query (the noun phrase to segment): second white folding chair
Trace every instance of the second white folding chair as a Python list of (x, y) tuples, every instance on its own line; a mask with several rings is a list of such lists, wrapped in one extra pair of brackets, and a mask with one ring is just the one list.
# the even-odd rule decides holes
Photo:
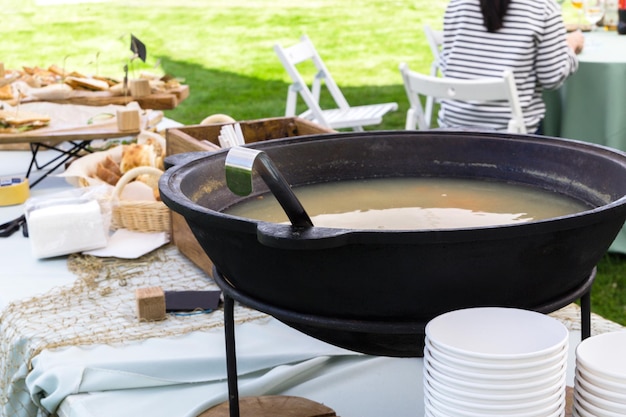
[(501, 100), (508, 101), (511, 109), (511, 118), (508, 124), (508, 131), (515, 133), (527, 133), (522, 110), (520, 104), (514, 77), (512, 71), (505, 71), (501, 78), (460, 79), (441, 77), (417, 73), (409, 69), (407, 63), (400, 63), (400, 69), (410, 106), (407, 113), (406, 124), (406, 129), (411, 130), (417, 127), (422, 130), (430, 128), (430, 120), (426, 120), (420, 97), (426, 97), (430, 96), (441, 99), (456, 100), (496, 101)]
[[(298, 94), (309, 108), (299, 116), (313, 121), (323, 126), (335, 129), (348, 128), (358, 131), (362, 131), (364, 126), (380, 124), (384, 115), (399, 108), (395, 102), (365, 105), (350, 106), (338, 86), (333, 79), (309, 38), (303, 34), (299, 43), (285, 48), (278, 44), (274, 46), (275, 52), (292, 80), (288, 92), (285, 116), (290, 117), (296, 115), (296, 107)], [(312, 61), (315, 67), (316, 72), (310, 88), (298, 70), (297, 65), (306, 61)], [(326, 86), (338, 108), (322, 109), (320, 102), (322, 83)]]

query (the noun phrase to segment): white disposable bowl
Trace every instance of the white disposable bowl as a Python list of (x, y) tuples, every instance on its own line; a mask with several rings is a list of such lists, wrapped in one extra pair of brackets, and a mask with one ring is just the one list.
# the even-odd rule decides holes
[(442, 411), (437, 409), (425, 398), (424, 400), (425, 410), (427, 414), (433, 417), (455, 417), (448, 414)]
[(461, 370), (466, 370), (471, 372), (490, 373), (521, 373), (537, 371), (558, 363), (568, 356), (568, 351), (567, 346), (560, 351), (555, 352), (553, 355), (533, 361), (522, 362), (512, 361), (487, 361), (483, 360), (477, 361), (459, 356), (453, 355), (441, 350), (426, 339), (425, 347), (429, 352), (431, 357), (438, 362), (444, 363)]
[(442, 390), (437, 389), (431, 380), (424, 383), (424, 390), (428, 392), (429, 396), (433, 397), (440, 401), (451, 406), (476, 412), (509, 413), (511, 412), (518, 413), (528, 412), (547, 407), (553, 404), (563, 397), (565, 392), (565, 384), (563, 383), (558, 389), (551, 393), (532, 399), (520, 399), (496, 400), (497, 396), (489, 400), (475, 398), (461, 397), (455, 395), (451, 395)]
[(602, 398), (585, 389), (580, 383), (577, 383), (575, 387), (574, 395), (580, 397), (592, 405), (597, 407), (600, 409), (612, 412), (620, 413), (621, 415), (626, 416), (626, 404), (622, 404)]
[(558, 384), (563, 376), (556, 374), (544, 380), (540, 380), (526, 383), (511, 384), (493, 383), (488, 383), (477, 381), (467, 381), (448, 376), (430, 367), (425, 363), (424, 368), (425, 377), (436, 379), (449, 386), (463, 390), (467, 392), (474, 392), (479, 393), (484, 392), (501, 393), (504, 395), (515, 393), (521, 394), (526, 393), (533, 393), (544, 389), (548, 387), (553, 387)]
[(607, 410), (592, 404), (579, 394), (578, 392), (574, 391), (574, 399), (585, 411), (590, 412), (592, 416), (597, 417), (624, 417), (624, 413), (616, 412), (610, 411), (612, 410)]
[(569, 341), (568, 329), (559, 321), (544, 314), (523, 309), (496, 307), (479, 307), (452, 311), (438, 316), (428, 322), (426, 326), (426, 336), (434, 346), (443, 351), (477, 360), (532, 361), (560, 352)]
[(592, 414), (588, 411), (583, 408), (579, 402), (575, 399), (573, 401), (573, 416), (576, 417), (599, 417)]
[(505, 391), (479, 390), (471, 390), (461, 389), (434, 378), (430, 377), (430, 373), (425, 373), (424, 386), (432, 387), (435, 390), (449, 396), (469, 401), (480, 402), (486, 402), (494, 404), (508, 403), (531, 402), (545, 398), (565, 388), (566, 382), (566, 376), (565, 373), (557, 383), (536, 390), (523, 392), (512, 390)]
[(434, 397), (428, 391), (424, 391), (424, 396), (425, 402), (428, 401), (433, 409), (443, 412), (444, 414), (456, 417), (483, 417), (488, 416), (511, 417), (530, 417), (559, 415), (565, 406), (565, 390), (558, 400), (551, 403), (550, 405), (520, 412), (515, 410), (507, 411), (498, 410), (494, 411), (486, 409), (478, 411), (473, 411), (469, 409), (456, 407), (448, 403), (445, 403)]
[(567, 357), (562, 358), (560, 362), (535, 371), (525, 372), (493, 373), (482, 373), (478, 371), (471, 371), (454, 367), (438, 361), (431, 357), (429, 350), (424, 348), (424, 365), (433, 368), (453, 378), (469, 381), (477, 381), (489, 383), (516, 384), (530, 383), (536, 381), (542, 381), (554, 375), (561, 375), (566, 372), (567, 364)]
[(626, 384), (616, 382), (610, 379), (604, 378), (594, 373), (589, 371), (584, 365), (577, 361), (576, 364), (576, 371), (580, 376), (584, 380), (596, 386), (616, 393), (622, 395), (626, 395)]
[(616, 392), (609, 390), (603, 388), (584, 379), (577, 370), (575, 373), (575, 383), (580, 385), (586, 391), (606, 400), (615, 402), (626, 406), (626, 394), (620, 394)]
[(582, 405), (574, 398), (572, 413), (572, 416), (577, 417), (597, 417), (599, 416), (595, 416), (588, 411), (584, 409)]
[(576, 361), (584, 366), (588, 371), (608, 380), (626, 385), (626, 361), (625, 357), (626, 347), (626, 331), (617, 331), (597, 335), (583, 340), (576, 348)]

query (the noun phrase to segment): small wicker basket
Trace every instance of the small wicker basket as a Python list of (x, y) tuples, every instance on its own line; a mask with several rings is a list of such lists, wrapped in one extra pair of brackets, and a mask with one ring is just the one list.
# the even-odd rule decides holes
[(162, 201), (143, 201), (121, 200), (119, 198), (121, 192), (125, 186), (139, 176), (147, 174), (154, 176), (158, 179), (163, 172), (157, 168), (145, 166), (139, 166), (128, 171), (120, 178), (115, 187), (113, 193), (113, 204), (111, 226), (112, 229), (117, 229), (124, 228), (135, 231), (146, 232), (170, 232), (171, 224), (171, 217), (169, 208)]

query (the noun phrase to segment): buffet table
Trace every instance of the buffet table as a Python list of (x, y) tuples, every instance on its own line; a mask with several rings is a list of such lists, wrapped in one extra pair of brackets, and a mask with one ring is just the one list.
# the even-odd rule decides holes
[[(23, 345), (38, 344), (39, 332), (24, 329), (17, 314), (48, 298), (58, 301), (57, 309), (82, 297), (69, 291), (81, 278), (68, 270), (68, 256), (39, 260), (33, 258), (28, 240), (19, 233), (0, 240), (0, 252), (7, 267), (0, 278), (0, 334), (4, 340), (17, 327), (28, 340), (10, 345), (9, 353), (3, 352), (5, 360), (3, 371), (10, 370), (10, 374), (1, 374), (0, 385), (8, 397), (0, 402), (0, 414), (23, 417), (39, 415), (37, 405), (62, 416), (133, 416), (149, 414), (153, 416), (196, 416), (209, 407), (227, 400), (224, 337), (221, 326), (205, 325), (202, 331), (189, 326), (176, 333), (171, 332), (177, 321), (172, 318), (143, 329), (146, 338), (130, 338), (109, 343), (87, 343), (40, 350), (30, 361)], [(261, 313), (239, 309), (237, 337), (241, 395), (257, 395), (269, 393), (288, 393), (327, 403), (344, 416), (378, 416), (390, 410), (404, 415), (421, 413), (421, 362), (414, 359), (372, 358), (332, 346), (304, 335)], [(174, 275), (176, 283), (189, 279), (210, 282), (204, 273), (180, 255), (175, 247), (167, 246), (160, 250), (158, 256), (168, 258), (168, 272), (161, 268), (161, 276)], [(144, 286), (159, 283), (153, 279), (154, 271), (146, 271), (145, 276), (133, 276), (123, 288), (113, 281), (109, 287), (120, 295), (117, 306), (106, 319), (115, 322), (114, 314), (127, 315), (130, 324), (134, 321), (133, 280), (144, 280)], [(29, 156), (27, 151), (0, 152), (1, 175), (14, 175), (22, 171), (22, 164)], [(69, 188), (64, 179), (50, 175), (30, 192), (32, 196), (51, 195)], [(21, 215), (23, 206), (0, 207), (0, 223)], [(73, 327), (97, 327), (98, 319), (84, 316), (70, 319)], [(194, 321), (221, 323), (221, 317), (202, 317), (191, 317)], [(32, 310), (54, 311), (53, 303), (44, 303)], [(393, 405), (380, 401), (381, 395), (386, 395)], [(101, 283), (97, 293), (105, 300), (103, 287)], [(394, 390), (391, 380), (402, 386), (402, 390)], [(148, 334), (162, 329), (163, 337)], [(355, 395), (346, 395), (349, 386)], [(30, 326), (43, 325), (33, 320)]]
[[(115, 274), (89, 281), (75, 269), (67, 256), (41, 260), (32, 258), (28, 239), (17, 233), (9, 238), (0, 239), (0, 255), (4, 265), (0, 279), (0, 343), (6, 349), (8, 338), (20, 339), (2, 356), (5, 360), (0, 381), (0, 415), (27, 417), (43, 415), (39, 407), (63, 417), (118, 417), (148, 415), (152, 417), (194, 417), (227, 399), (224, 337), (220, 310), (202, 315), (168, 317), (165, 321), (140, 324), (134, 315), (134, 287), (151, 285), (179, 285), (190, 282), (205, 289), (215, 284), (171, 245), (160, 248), (148, 264), (126, 277)], [(298, 396), (325, 404), (342, 417), (423, 416), (422, 359), (371, 357), (326, 344), (296, 331), (261, 313), (237, 305), (237, 358), (241, 396), (279, 394)], [(573, 384), (574, 349), (580, 339), (579, 309), (572, 305), (553, 314), (570, 328), (570, 351), (568, 365), (568, 386)], [(20, 173), (21, 159), (30, 157), (27, 151), (0, 152), (0, 176)], [(92, 339), (65, 339), (53, 334), (45, 341), (37, 328), (60, 317), (67, 321), (67, 326), (55, 325), (72, 336), (91, 335)], [(53, 175), (47, 177), (31, 194), (39, 196), (69, 188), (64, 180)], [(90, 299), (103, 308), (106, 314), (81, 314), (71, 307), (82, 299)], [(592, 333), (615, 330), (621, 327), (594, 315), (592, 319)], [(21, 215), (22, 206), (0, 207), (0, 223)], [(120, 327), (94, 332), (108, 321)], [(44, 346), (29, 354), (27, 346)], [(118, 271), (130, 265), (121, 261)], [(97, 337), (103, 337), (111, 342), (103, 343)], [(131, 336), (115, 338), (115, 333)], [(12, 331), (25, 337), (16, 338)], [(92, 283), (82, 288), (80, 283)]]
[[(626, 36), (620, 36), (613, 32), (599, 31), (585, 33), (585, 48), (579, 56), (579, 69), (559, 90), (547, 92), (544, 95), (547, 107), (544, 129), (546, 135), (586, 141), (626, 151), (626, 117), (624, 117), (626, 104)], [(611, 247), (612, 252), (626, 253), (626, 229), (623, 229)]]
[[(164, 120), (162, 112), (149, 109), (141, 109), (135, 101), (125, 105), (113, 105), (99, 106), (64, 104), (45, 102), (24, 103), (14, 108), (17, 113), (20, 109), (49, 116), (51, 119), (48, 125), (40, 128), (17, 133), (0, 133), (0, 149), (30, 149), (31, 158), (25, 165), (27, 169), (24, 176), (30, 180), (30, 187), (34, 186), (44, 179), (47, 171), (54, 171), (79, 155), (88, 151), (92, 141), (116, 138), (122, 139), (139, 134), (141, 129), (152, 129)], [(126, 110), (139, 112), (139, 125), (130, 130), (119, 130), (116, 112)], [(54, 158), (49, 158), (45, 163), (40, 159), (41, 152), (49, 150), (56, 154)], [(37, 170), (44, 174), (33, 180), (29, 175)]]

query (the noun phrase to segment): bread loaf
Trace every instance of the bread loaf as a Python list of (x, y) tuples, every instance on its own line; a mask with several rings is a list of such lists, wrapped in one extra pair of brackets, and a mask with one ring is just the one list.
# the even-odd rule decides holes
[(122, 173), (120, 169), (119, 164), (113, 160), (113, 158), (109, 155), (108, 154), (102, 163), (103, 166), (117, 175), (121, 177)]
[(162, 156), (157, 148), (158, 144), (150, 143), (143, 144), (133, 144), (127, 145), (124, 149), (120, 165), (120, 169), (123, 174), (133, 168), (141, 166), (147, 166), (156, 167), (162, 170)]
[(121, 176), (117, 174), (111, 170), (105, 167), (103, 163), (98, 163), (96, 170), (96, 176), (101, 180), (109, 184), (114, 186), (119, 180)]
[(1, 87), (0, 88), (0, 100), (11, 100), (14, 98), (11, 84), (7, 84)]

